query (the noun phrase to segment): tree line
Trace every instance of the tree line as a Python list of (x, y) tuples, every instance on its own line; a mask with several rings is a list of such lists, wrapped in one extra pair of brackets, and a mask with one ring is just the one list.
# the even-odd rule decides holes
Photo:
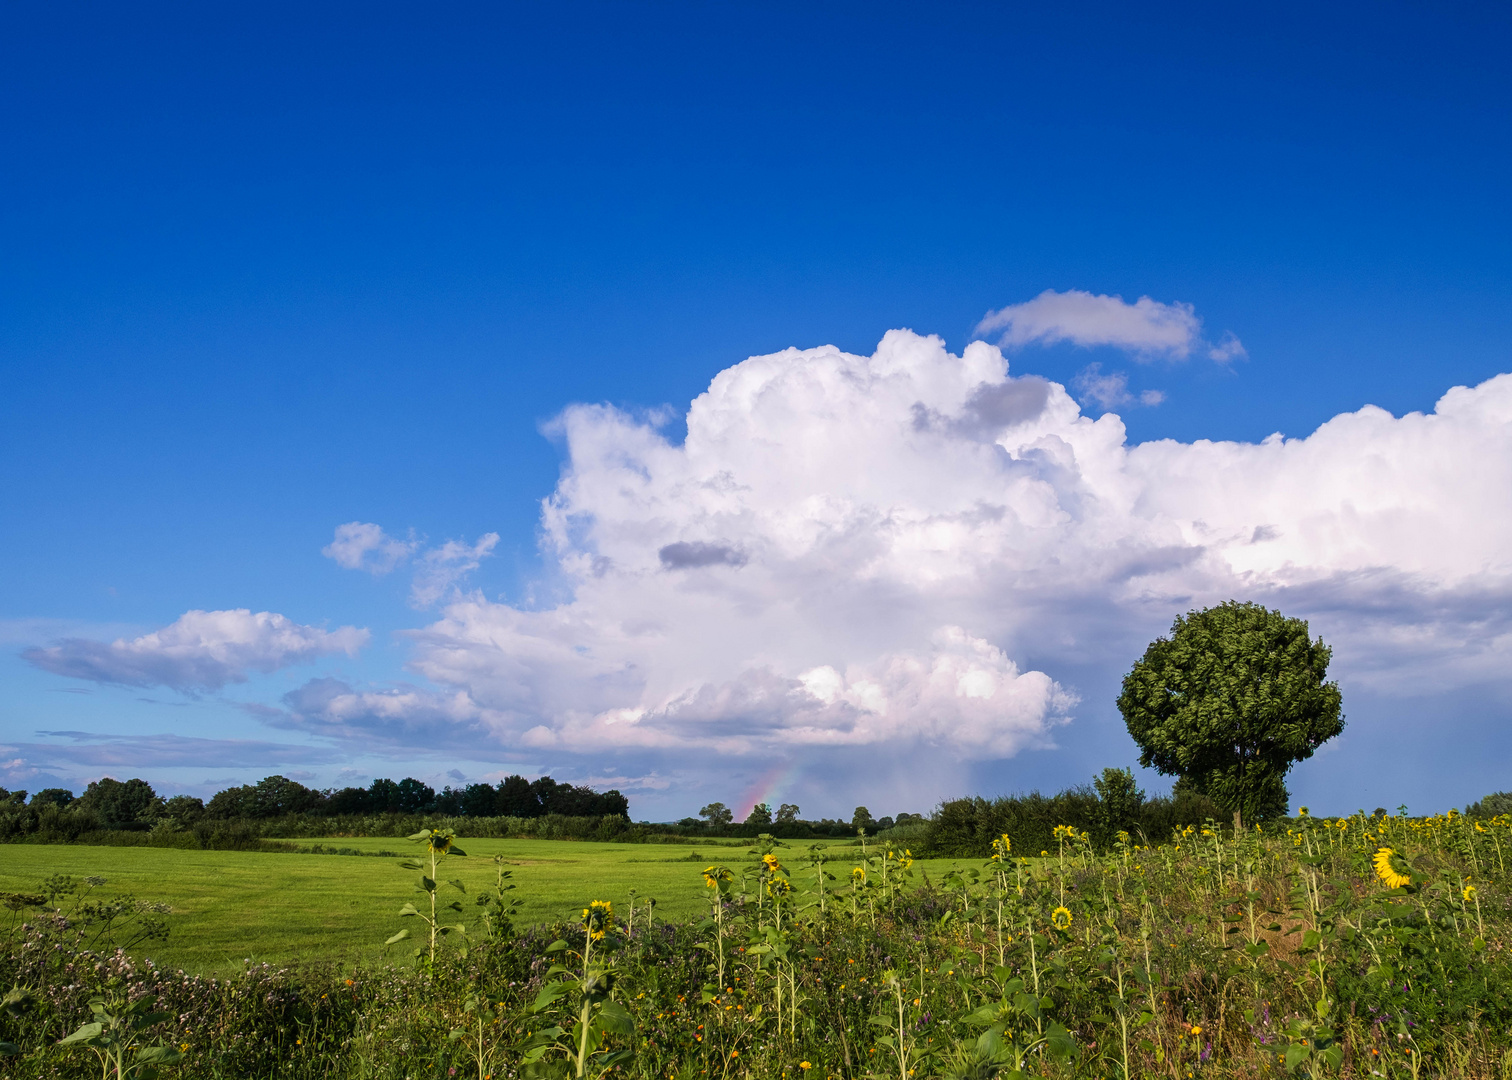
[(533, 819), (551, 816), (629, 821), (627, 798), (617, 790), (598, 792), (588, 787), (559, 782), (546, 775), (533, 781), (512, 774), (497, 785), (477, 783), (437, 790), (414, 778), (377, 778), (367, 787), (316, 790), (277, 774), (256, 783), (226, 788), (205, 801), (185, 794), (164, 799), (141, 777), (122, 781), (107, 777), (91, 783), (80, 796), (61, 788), (44, 789), (28, 797), (28, 792), (0, 790), (0, 837), (35, 832), (68, 824), (67, 832), (109, 830), (188, 829), (205, 822), (263, 821), (291, 817), (322, 818), (428, 814), (448, 817)]

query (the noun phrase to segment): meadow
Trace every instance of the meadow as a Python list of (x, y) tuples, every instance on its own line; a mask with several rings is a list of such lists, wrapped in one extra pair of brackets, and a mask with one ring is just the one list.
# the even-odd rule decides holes
[[(9, 846), (4, 881), (26, 884), (76, 858), (78, 873), (102, 871), (97, 859), (120, 859), (101, 896), (117, 885), (171, 900), (173, 915), (93, 902), (66, 888), (47, 897), (14, 897), (0, 981), (25, 989), (0, 1007), (0, 1036), (17, 1051), (5, 1074), (31, 1078), (101, 1075), (92, 1052), (104, 1057), (107, 1076), (366, 1078), (470, 1077), (827, 1078), (1156, 1077), (1348, 1076), (1489, 1078), (1512, 1077), (1512, 830), (1509, 818), (1410, 817), (1294, 818), (1262, 828), (1184, 827), (1150, 846), (1119, 832), (1105, 846), (1072, 825), (1056, 828), (1048, 851), (1022, 853), (1003, 835), (976, 857), (929, 867), (893, 845), (774, 843), (659, 851), (644, 846), (459, 840), (470, 855), (457, 859), (444, 832), (427, 838), (417, 873), (379, 856)], [(114, 951), (145, 918), (172, 923), (169, 941), (216, 976), (176, 970), (158, 939)], [(236, 933), (300, 963), (222, 963)], [(382, 954), (371, 941), (403, 925), (411, 932)], [(649, 926), (644, 899), (658, 893), (660, 916)], [(404, 850), (386, 838), (361, 842), (368, 850)], [(465, 923), (467, 936), (430, 931)], [(228, 933), (214, 949), (198, 939)], [(533, 926), (532, 910), (556, 921)], [(10, 853), (39, 860), (19, 868)]]
[[(381, 945), (398, 925), (394, 914), (413, 892), (413, 875), (398, 868), (398, 861), (415, 856), (415, 845), (393, 836), (303, 840), (301, 848), (322, 847), (364, 854), (297, 854), (278, 851), (213, 851), (86, 845), (8, 845), (0, 849), (0, 892), (35, 893), (50, 875), (105, 878), (98, 896), (124, 895), (171, 907), (170, 935), (145, 951), (155, 962), (199, 974), (236, 971), (248, 960), (278, 964), (314, 960), (378, 964), (395, 956)], [(521, 906), (514, 920), (522, 926), (558, 920), (581, 907), (585, 897), (610, 900), (623, 907), (634, 897), (642, 904), (655, 898), (655, 919), (687, 920), (707, 909), (706, 891), (698, 871), (710, 862), (752, 862), (751, 841), (715, 839), (693, 846), (464, 838), (457, 844), (469, 857), (452, 860), (449, 873), (476, 893), (494, 880), (498, 855), (511, 872)], [(934, 871), (944, 873), (955, 863), (941, 859)]]

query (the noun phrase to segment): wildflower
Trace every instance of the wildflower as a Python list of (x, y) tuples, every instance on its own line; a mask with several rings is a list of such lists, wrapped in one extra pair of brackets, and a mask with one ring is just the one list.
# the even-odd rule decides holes
[(805, 1060), (800, 1062), (799, 1065), (800, 1068), (806, 1070), (813, 1068), (810, 1062)]
[(702, 872), (707, 888), (717, 888), (720, 883), (732, 880), (733, 874), (727, 867), (712, 865), (706, 868)]
[(1072, 923), (1072, 914), (1065, 906), (1059, 906), (1051, 912), (1050, 920), (1053, 926), (1058, 929), (1063, 931), (1068, 930)]
[(613, 924), (612, 902), (606, 901), (593, 901), (588, 908), (583, 909), (583, 923), (592, 940), (602, 940)]
[(856, 883), (864, 883), (866, 876), (865, 868), (861, 866), (856, 866), (852, 872), (852, 877)]
[(767, 871), (771, 873), (775, 873), (781, 869), (781, 865), (775, 854), (769, 853), (762, 857), (762, 861)]
[(1463, 899), (1467, 903), (1474, 902), (1476, 895), (1476, 887), (1473, 885), (1466, 885), (1462, 892)]
[(1194, 1025), (1190, 1030), (1193, 1037), (1202, 1035), (1202, 1029), (1200, 1025)]
[(1387, 887), (1393, 889), (1399, 888), (1410, 884), (1411, 877), (1401, 873), (1393, 866), (1391, 858), (1394, 853), (1393, 849), (1389, 847), (1380, 847), (1374, 854), (1373, 861), (1376, 874)]

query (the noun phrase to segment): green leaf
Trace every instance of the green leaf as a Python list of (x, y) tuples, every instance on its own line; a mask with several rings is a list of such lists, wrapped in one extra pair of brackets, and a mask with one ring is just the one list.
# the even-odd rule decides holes
[(399, 931), (385, 941), (385, 947), (409, 938), (410, 936), (410, 930), (406, 928)]
[(412, 903), (406, 903), (397, 914), (401, 917), (417, 916), (421, 913), (416, 909)]
[(452, 879), (447, 883), (452, 887), (464, 893), (464, 895), (467, 891), (466, 885), (459, 879)]
[(634, 1022), (630, 1014), (618, 1001), (606, 1000), (599, 1008), (596, 1019), (603, 1030), (613, 1034), (629, 1037), (634, 1035)]
[(185, 1055), (176, 1048), (165, 1046), (153, 1046), (139, 1049), (136, 1055), (136, 1060), (141, 1063), (159, 1065), (169, 1065), (174, 1064), (184, 1059)]
[(418, 883), (420, 888), (424, 891), (429, 893), (435, 891), (437, 887), (436, 881), (423, 874), (420, 874)]
[(21, 1049), (17, 1044), (6, 1041), (0, 1041), (0, 1056), (16, 1056), (21, 1053)]
[(556, 982), (546, 984), (540, 991), (530, 1009), (530, 1013), (538, 1013), (547, 1008), (557, 1000), (576, 989), (575, 984), (567, 982)]
[(1286, 1049), (1284, 1065), (1287, 1071), (1293, 1071), (1310, 1056), (1310, 1051), (1305, 1047), (1294, 1044)]
[(543, 951), (546, 954), (551, 954), (568, 949), (568, 942), (562, 939), (558, 939), (549, 944)]
[(101, 1035), (104, 1029), (103, 1023), (93, 1022), (82, 1026), (71, 1035), (59, 1041), (58, 1045), (66, 1045), (78, 1042), (84, 1042), (97, 1037)]
[(1045, 1035), (1045, 1040), (1047, 1048), (1053, 1057), (1059, 1060), (1064, 1060), (1075, 1055), (1077, 1051), (1075, 1040), (1064, 1026), (1058, 1023), (1052, 1023)]

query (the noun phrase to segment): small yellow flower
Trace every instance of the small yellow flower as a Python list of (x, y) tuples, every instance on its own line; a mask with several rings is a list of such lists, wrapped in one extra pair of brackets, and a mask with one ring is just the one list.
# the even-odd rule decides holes
[(1467, 903), (1474, 902), (1477, 891), (1475, 885), (1466, 885), (1462, 892), (1463, 899)]
[(1194, 1025), (1190, 1030), (1191, 1036), (1200, 1036), (1202, 1033), (1202, 1029), (1200, 1025)]
[(1050, 920), (1053, 926), (1058, 929), (1063, 931), (1067, 930), (1071, 926), (1073, 917), (1071, 912), (1065, 906), (1059, 906), (1051, 912)]
[(858, 883), (863, 883), (866, 878), (866, 872), (864, 867), (860, 866), (856, 866), (852, 872), (853, 879)]

